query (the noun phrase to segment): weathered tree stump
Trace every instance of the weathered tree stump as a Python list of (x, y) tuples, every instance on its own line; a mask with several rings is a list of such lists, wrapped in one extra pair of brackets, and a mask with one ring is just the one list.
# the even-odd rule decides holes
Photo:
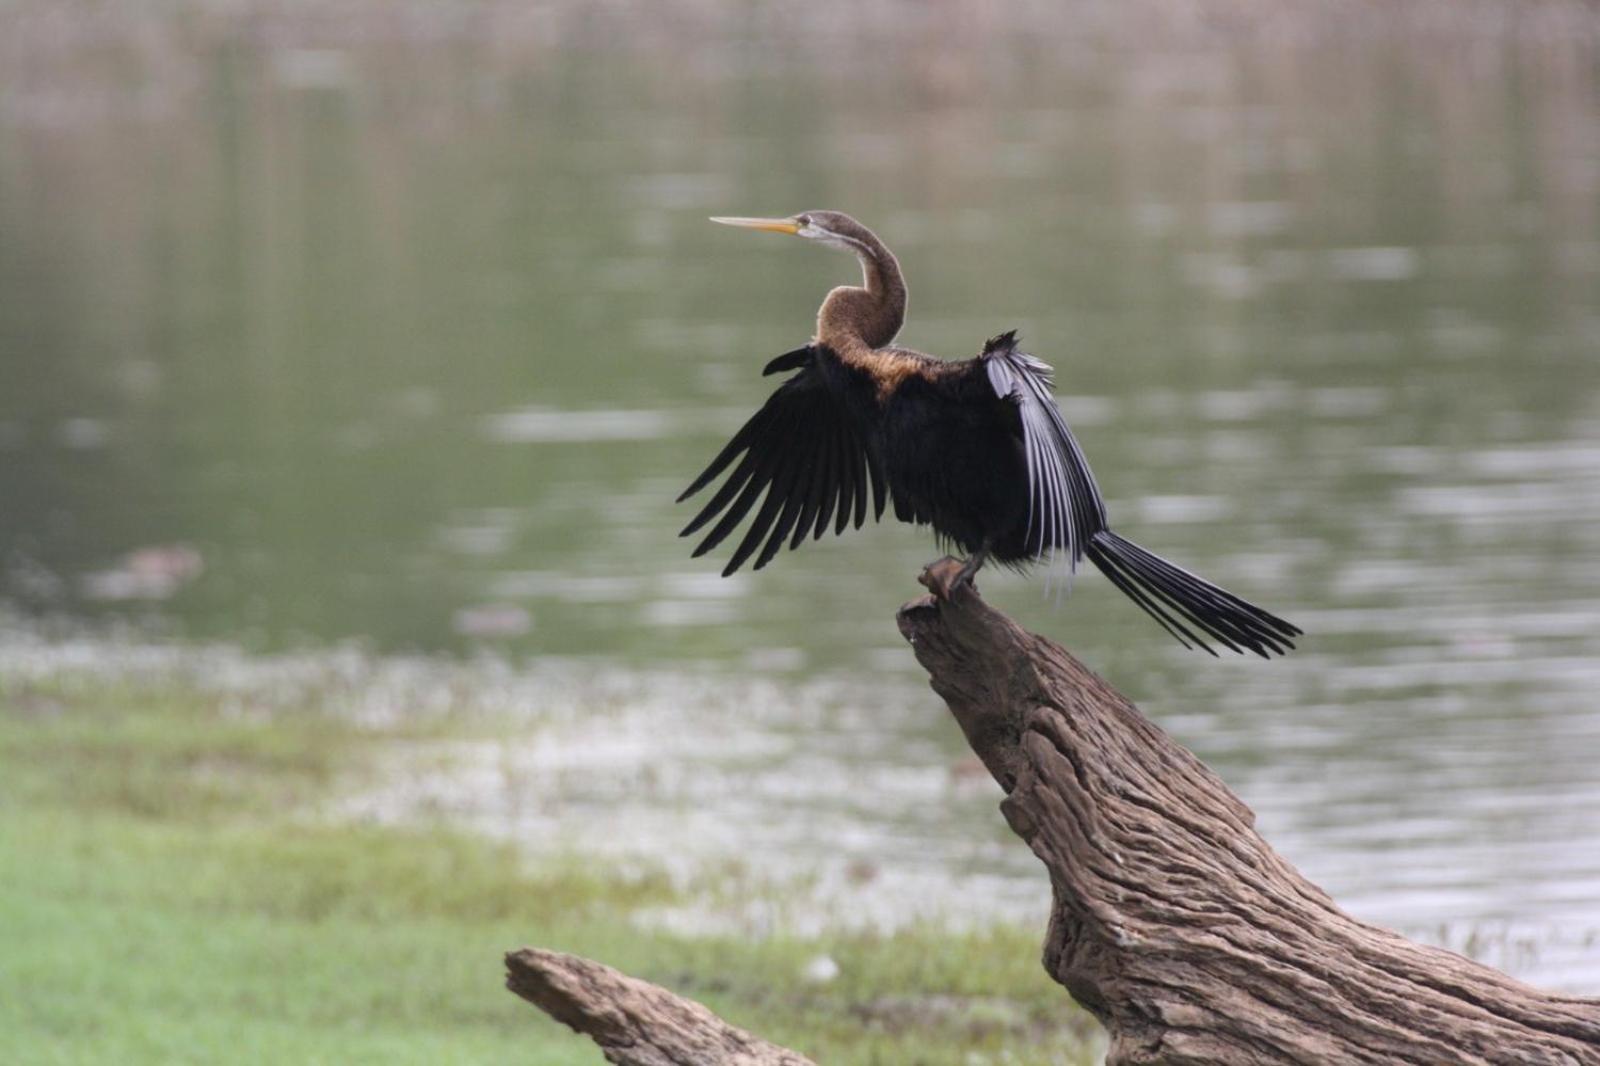
[[(1132, 704), (1056, 644), (1023, 630), (967, 587), (950, 598), (925, 596), (900, 608), (898, 625), (982, 762), (1006, 792), (1001, 812), (1047, 868), (1055, 898), (1042, 958), (1047, 971), (1104, 1024), (1110, 1035), (1109, 1066), (1417, 1064), (1421, 1066), (1600, 1066), (1600, 1000), (1544, 993), (1452, 952), (1417, 944), (1349, 916), (1273, 851), (1253, 828), (1253, 814), (1208, 768), (1143, 716)], [(601, 1044), (611, 1062), (636, 1066), (803, 1064), (808, 1060), (728, 1026), (703, 1007), (588, 961), (538, 951), (508, 956), (511, 988)], [(945, 590), (956, 562), (942, 559), (922, 575), (925, 586)]]
[[(1253, 814), (1207, 767), (1143, 716), (1133, 705), (1059, 646), (1024, 630), (965, 589), (948, 602), (929, 595), (900, 609), (899, 626), (980, 758), (1007, 794), (1000, 809), (1048, 869), (1055, 897), (1042, 960), (1048, 972), (1105, 1025), (1112, 1041), (1107, 1063), (1118, 1064), (1566, 1064), (1600, 1064), (1600, 1000), (1547, 994), (1449, 951), (1419, 945), (1348, 915), (1272, 850), (1253, 828)], [(931, 566), (923, 582), (935, 588), (953, 560)]]

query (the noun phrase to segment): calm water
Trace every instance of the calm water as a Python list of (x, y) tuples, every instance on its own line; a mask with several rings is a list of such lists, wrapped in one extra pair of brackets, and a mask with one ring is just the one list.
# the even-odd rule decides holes
[(1216, 662), (1184, 651), (1093, 575), (1059, 607), (1035, 583), (985, 574), (988, 596), (1080, 654), (1220, 770), (1258, 812), (1268, 837), (1356, 913), (1477, 953), (1539, 982), (1600, 992), (1600, 93), (1600, 22), (1565, 5), (1415, 4), (1389, 19), (1294, 3), (1266, 20), (1097, 4), (999, 19), (923, 4), (850, 23), (841, 4), (732, 16), (714, 4), (661, 5), (638, 18), (579, 4), (229, 4), (85, 13), (33, 0), (0, 13), (0, 595), (21, 612), (138, 618), (158, 631), (274, 652), (358, 639), (379, 652), (455, 655), (488, 646), (541, 673), (581, 656), (614, 669), (612, 792), (581, 770), (556, 727), (431, 799), (535, 845), (598, 816), (697, 810), (616, 838), (631, 847), (790, 862), (869, 899), (912, 900), (954, 874), (982, 913), (1037, 914), (1040, 879), (960, 765), (961, 744), (898, 638), (891, 617), (933, 549), (926, 535), (893, 524), (814, 544), (731, 581), (687, 555), (675, 493), (770, 389), (759, 366), (808, 337), (819, 297), (856, 270), (836, 252), (707, 225), (705, 216), (843, 208), (875, 227), (899, 254), (914, 291), (906, 344), (957, 357), (1011, 326), (1058, 369), (1065, 405), (1125, 533), (1301, 623), (1309, 638), (1284, 662)]

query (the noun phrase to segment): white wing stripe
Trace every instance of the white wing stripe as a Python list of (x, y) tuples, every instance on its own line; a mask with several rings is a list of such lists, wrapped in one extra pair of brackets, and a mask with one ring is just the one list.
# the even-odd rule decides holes
[(1064, 548), (1070, 574), (1084, 555), (1087, 539), (1106, 525), (1103, 503), (1088, 464), (1053, 398), (1053, 374), (1047, 363), (1017, 350), (1008, 337), (996, 339), (985, 353), (989, 380), (997, 395), (1016, 403), (1022, 427), (1027, 472), (1029, 509), (1026, 542), (1037, 557)]

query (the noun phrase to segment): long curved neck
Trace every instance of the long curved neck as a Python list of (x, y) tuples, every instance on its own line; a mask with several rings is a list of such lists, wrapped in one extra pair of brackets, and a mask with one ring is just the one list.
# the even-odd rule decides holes
[(841, 239), (841, 243), (857, 255), (863, 270), (863, 285), (859, 287), (840, 287), (831, 291), (819, 311), (817, 337), (819, 342), (839, 351), (858, 346), (875, 349), (889, 345), (904, 323), (908, 293), (897, 259), (876, 236), (866, 232), (862, 238)]

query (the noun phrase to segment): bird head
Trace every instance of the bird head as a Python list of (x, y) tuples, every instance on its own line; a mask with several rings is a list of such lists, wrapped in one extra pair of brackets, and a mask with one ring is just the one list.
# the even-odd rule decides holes
[(821, 210), (814, 210), (783, 218), (712, 217), (711, 221), (727, 225), (797, 236), (818, 241), (826, 245), (859, 254), (868, 252), (872, 235), (864, 226), (849, 216), (840, 212)]

